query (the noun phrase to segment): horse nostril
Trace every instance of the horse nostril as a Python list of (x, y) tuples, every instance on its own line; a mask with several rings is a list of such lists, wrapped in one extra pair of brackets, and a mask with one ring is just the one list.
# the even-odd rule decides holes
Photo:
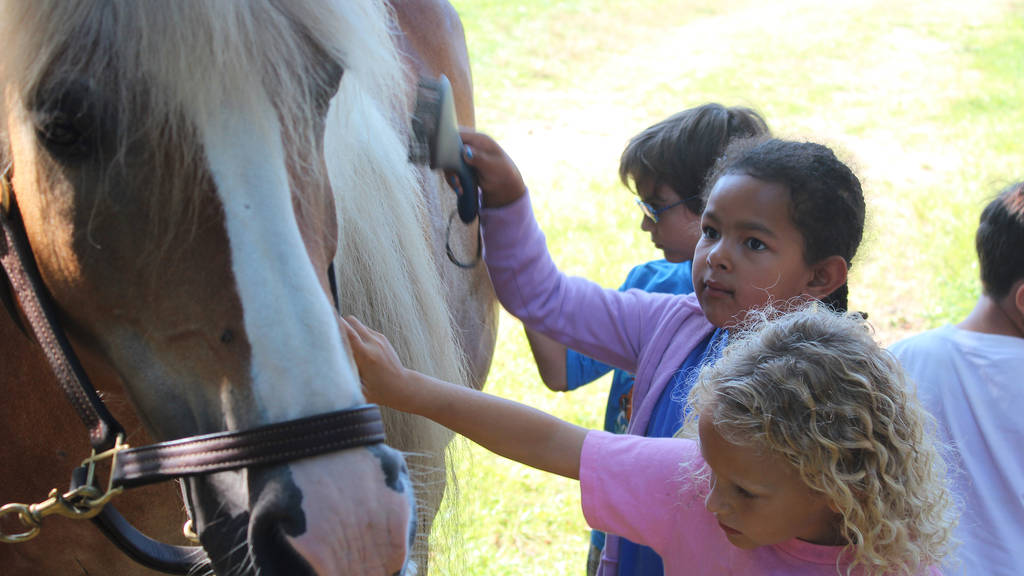
[(200, 541), (207, 553), (216, 572), (222, 572), (226, 573), (234, 566), (244, 565), (247, 561), (248, 550), (244, 544), (244, 537), (247, 528), (249, 517), (248, 512), (237, 516), (231, 516), (225, 515), (208, 518), (209, 524), (200, 534)]
[(253, 561), (258, 574), (288, 576), (315, 576), (315, 571), (289, 543), (286, 536), (296, 537), (306, 532), (306, 519), (301, 507), (302, 493), (293, 482), (288, 467), (282, 467), (261, 473), (250, 472), (251, 494), (260, 494), (252, 509), (249, 530)]

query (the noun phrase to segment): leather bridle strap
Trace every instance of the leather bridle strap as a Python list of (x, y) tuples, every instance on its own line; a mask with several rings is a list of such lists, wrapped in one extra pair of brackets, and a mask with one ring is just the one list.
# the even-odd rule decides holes
[[(36, 340), (40, 345), (63, 393), (87, 428), (94, 451), (101, 451), (113, 447), (122, 428), (108, 411), (89, 382), (65, 336), (56, 323), (55, 314), (40, 278), (21, 223), (20, 214), (10, 189), (9, 174), (6, 170), (0, 178), (0, 264), (4, 273), (3, 282), (9, 285), (20, 305)], [(109, 503), (91, 520), (117, 547), (134, 560), (150, 568), (173, 574), (189, 574), (206, 557), (203, 548), (196, 546), (176, 546), (156, 541), (136, 529)], [(86, 468), (80, 467), (73, 471), (71, 484), (74, 489), (86, 482)], [(16, 309), (12, 307), (9, 311), (17, 324), (25, 331)]]
[[(108, 452), (117, 446), (110, 475), (111, 488), (129, 488), (181, 477), (201, 475), (253, 466), (262, 466), (306, 458), (330, 452), (384, 443), (385, 437), (380, 411), (375, 405), (368, 405), (264, 426), (247, 430), (223, 432), (174, 440), (142, 447), (128, 448), (118, 445), (118, 439), (124, 435), (123, 427), (109, 412), (87, 377), (57, 320), (56, 310), (37, 269), (11, 188), (9, 169), (0, 176), (0, 265), (35, 339), (41, 346), (61, 389), (86, 427), (95, 453)], [(109, 504), (105, 504), (93, 520), (114, 544), (134, 560), (153, 569), (174, 574), (190, 574), (206, 557), (202, 547), (171, 546), (151, 539), (134, 528)], [(79, 467), (72, 473), (72, 490), (88, 482), (85, 468)], [(16, 310), (11, 311), (18, 322)]]
[(102, 533), (126, 555), (136, 562), (153, 570), (176, 575), (203, 574), (207, 572), (200, 568), (209, 564), (205, 551), (201, 546), (181, 546), (168, 544), (151, 538), (134, 527), (111, 505), (106, 505), (92, 521)]
[(224, 432), (192, 437), (124, 450), (118, 453), (112, 474), (114, 486), (130, 488), (181, 477), (201, 475), (253, 466), (261, 466), (306, 458), (321, 454), (385, 442), (385, 435), (380, 413), (376, 406), (368, 405), (358, 408), (314, 416), (236, 432)]
[(7, 173), (0, 177), (2, 203), (0, 210), (0, 224), (2, 231), (0, 242), (0, 262), (7, 276), (7, 280), (25, 315), (31, 331), (42, 350), (64, 394), (88, 430), (91, 444), (97, 452), (107, 450), (114, 446), (118, 434), (123, 434), (123, 429), (108, 411), (85, 374), (64, 333), (58, 327), (56, 315), (38, 271), (24, 231), (16, 201), (11, 192)]

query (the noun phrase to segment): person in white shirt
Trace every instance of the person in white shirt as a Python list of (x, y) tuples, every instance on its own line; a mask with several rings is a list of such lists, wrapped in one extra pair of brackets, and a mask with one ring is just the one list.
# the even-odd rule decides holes
[(952, 562), (943, 567), (946, 574), (1006, 576), (1024, 574), (1024, 459), (1020, 454), (1024, 443), (1024, 181), (1004, 189), (982, 212), (976, 238), (983, 292), (972, 312), (961, 323), (932, 330), (900, 341), (889, 348), (916, 383), (921, 401), (938, 421), (939, 435), (950, 447), (950, 471), (953, 491), (963, 510), (955, 536), (961, 542)]

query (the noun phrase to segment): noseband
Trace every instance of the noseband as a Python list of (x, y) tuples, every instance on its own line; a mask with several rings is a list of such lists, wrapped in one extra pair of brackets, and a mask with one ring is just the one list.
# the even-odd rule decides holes
[[(4, 273), (0, 278), (0, 297), (20, 328), (28, 334), (18, 315), (15, 299), (28, 321), (29, 329), (45, 355), (62, 390), (87, 429), (94, 454), (72, 473), (71, 489), (63, 494), (54, 489), (47, 500), (32, 505), (10, 504), (0, 507), (0, 518), (16, 514), (28, 531), (11, 535), (0, 532), (0, 540), (13, 543), (29, 540), (39, 533), (41, 520), (49, 515), (92, 520), (126, 554), (146, 567), (173, 574), (189, 574), (205, 555), (201, 547), (177, 546), (157, 542), (135, 529), (107, 502), (125, 489), (173, 479), (303, 459), (321, 454), (383, 443), (385, 436), (379, 409), (372, 404), (250, 429), (195, 436), (133, 448), (124, 443), (124, 427), (111, 415), (87, 377), (58, 322), (54, 306), (38, 272), (11, 187), (9, 166), (0, 179), (0, 261)], [(103, 488), (96, 478), (97, 465), (109, 459), (109, 479)]]

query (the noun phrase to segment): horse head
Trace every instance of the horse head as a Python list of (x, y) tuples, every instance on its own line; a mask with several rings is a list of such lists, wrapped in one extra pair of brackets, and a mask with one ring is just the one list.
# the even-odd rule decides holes
[[(72, 343), (119, 378), (151, 435), (160, 440), (258, 427), (364, 404), (358, 376), (337, 325), (328, 275), (340, 234), (332, 172), (325, 160), (325, 137), (332, 115), (375, 114), (386, 119), (402, 108), (380, 100), (383, 88), (399, 75), (359, 64), (368, 53), (382, 53), (374, 62), (397, 61), (382, 8), (374, 3), (234, 2), (147, 3), (35, 1), (3, 2), (1, 27), (8, 42), (0, 58), (4, 102), (3, 153), (26, 233), (40, 272)], [(415, 530), (413, 493), (401, 455), (378, 444), (279, 464), (191, 477), (184, 483), (195, 527), (218, 574), (393, 574), (408, 571), (407, 555)], [(340, 87), (347, 95), (343, 105), (335, 95)]]

